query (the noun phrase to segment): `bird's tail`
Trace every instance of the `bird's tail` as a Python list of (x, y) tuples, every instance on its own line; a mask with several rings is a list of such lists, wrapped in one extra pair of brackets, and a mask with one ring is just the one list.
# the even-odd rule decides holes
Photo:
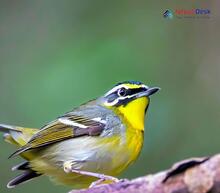
[(38, 129), (27, 128), (15, 126), (8, 125), (2, 124), (0, 124), (0, 132), (3, 132), (4, 134), (4, 140), (9, 143), (13, 144), (19, 147), (20, 147), (26, 144), (30, 139), (38, 130)]
[[(38, 129), (27, 128), (15, 126), (0, 124), (0, 132), (1, 132), (5, 133), (3, 135), (5, 141), (9, 143), (18, 146), (16, 147), (21, 147), (25, 145), (36, 132), (38, 132)], [(32, 179), (33, 178), (40, 176), (41, 174), (38, 173), (30, 168), (29, 163), (30, 158), (32, 157), (31, 153), (28, 153), (28, 152), (24, 154), (21, 154), (22, 157), (28, 161), (26, 161), (13, 167), (12, 168), (13, 172), (15, 170), (20, 170), (24, 172), (10, 181), (7, 186), (9, 188), (13, 188), (17, 185), (28, 181)]]
[(18, 165), (18, 166), (22, 166), (22, 164), (25, 164), (26, 166), (26, 168), (17, 168), (17, 166), (15, 166), (11, 169), (18, 170), (23, 170), (23, 173), (22, 173), (16, 177), (11, 180), (7, 185), (8, 188), (13, 188), (20, 184), (22, 184), (31, 180), (34, 178), (39, 176), (43, 174), (40, 174), (33, 170), (29, 168), (29, 162), (25, 162), (23, 163)]

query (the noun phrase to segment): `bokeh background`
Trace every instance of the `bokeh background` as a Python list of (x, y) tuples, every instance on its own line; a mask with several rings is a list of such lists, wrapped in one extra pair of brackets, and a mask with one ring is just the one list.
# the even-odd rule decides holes
[[(151, 86), (158, 86), (163, 89), (152, 98), (147, 117), (144, 148), (137, 162), (121, 175), (123, 177), (132, 178), (168, 168), (176, 161), (193, 156), (200, 156), (211, 155), (220, 151), (220, 93), (219, 89), (220, 75), (220, 22), (219, 1), (157, 1), (106, 1), (96, 0), (72, 1), (46, 0), (30, 1), (0, 0), (0, 122), (11, 124), (38, 128), (65, 112), (86, 101), (102, 94), (116, 83), (125, 80), (139, 80)], [(8, 190), (5, 185), (16, 174), (10, 171), (11, 166), (19, 162), (19, 158), (7, 160), (7, 157), (14, 151), (13, 147), (0, 140), (0, 193), (26, 193), (51, 192), (56, 193), (66, 192), (71, 189), (66, 187), (53, 185), (45, 176), (13, 189)], [(206, 8), (211, 10), (210, 19), (192, 19), (181, 18), (165, 19), (162, 15), (165, 10)]]

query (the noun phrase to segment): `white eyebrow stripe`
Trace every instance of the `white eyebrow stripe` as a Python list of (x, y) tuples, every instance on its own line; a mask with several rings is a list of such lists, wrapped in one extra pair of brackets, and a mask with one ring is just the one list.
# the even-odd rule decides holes
[[(110, 102), (110, 103), (106, 101), (105, 104), (107, 106), (113, 106), (119, 102), (119, 100), (121, 100), (127, 98), (131, 98), (137, 94), (132, 94), (134, 95), (130, 95), (123, 97), (117, 97), (114, 101)], [(119, 85), (115, 87), (109, 91), (104, 95), (105, 97), (114, 92), (120, 88), (125, 87), (123, 88), (130, 89), (130, 88), (125, 85), (121, 84), (123, 85)], [(142, 88), (149, 89), (149, 87), (143, 84), (138, 88)]]
[[(120, 88), (125, 87), (123, 88), (129, 89), (129, 87), (126, 87), (128, 86), (121, 84), (123, 85), (119, 85), (115, 87), (106, 93), (105, 96), (106, 96), (114, 92)], [(149, 87), (145, 85), (141, 85), (140, 89), (141, 88), (145, 88), (148, 89)]]
[[(118, 103), (119, 101), (119, 100), (127, 98), (131, 98), (137, 94), (132, 94), (134, 95), (130, 95), (123, 97), (119, 97), (114, 100), (115, 101), (110, 102), (110, 103), (106, 101), (105, 104), (107, 106), (112, 106)], [(141, 87), (148, 89), (149, 87), (144, 85)]]
[(124, 87), (124, 88), (128, 89), (130, 88), (124, 85), (119, 85), (115, 87), (106, 93), (105, 96), (106, 96), (114, 92), (120, 88)]
[(80, 124), (76, 122), (66, 118), (59, 118), (58, 121), (63, 124), (65, 125), (77, 127), (83, 128), (87, 128), (89, 127), (82, 124)]

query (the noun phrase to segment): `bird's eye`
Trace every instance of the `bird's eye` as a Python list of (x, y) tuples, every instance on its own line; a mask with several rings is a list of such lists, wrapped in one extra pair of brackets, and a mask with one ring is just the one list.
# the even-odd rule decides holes
[(126, 96), (126, 92), (127, 90), (123, 87), (119, 89), (118, 92), (118, 96), (122, 97)]

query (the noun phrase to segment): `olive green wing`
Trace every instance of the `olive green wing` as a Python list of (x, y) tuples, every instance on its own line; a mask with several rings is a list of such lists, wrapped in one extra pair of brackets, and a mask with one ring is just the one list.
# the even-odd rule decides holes
[(81, 116), (75, 115), (70, 115), (72, 116), (67, 116), (61, 117), (45, 126), (35, 134), (33, 136), (28, 142), (28, 143), (23, 146), (13, 153), (10, 157), (12, 157), (27, 151), (45, 146), (61, 141), (72, 138), (74, 138), (82, 136), (95, 136), (99, 135), (103, 131), (105, 127), (105, 123), (98, 121), (101, 119), (99, 118), (94, 118), (92, 119)]

